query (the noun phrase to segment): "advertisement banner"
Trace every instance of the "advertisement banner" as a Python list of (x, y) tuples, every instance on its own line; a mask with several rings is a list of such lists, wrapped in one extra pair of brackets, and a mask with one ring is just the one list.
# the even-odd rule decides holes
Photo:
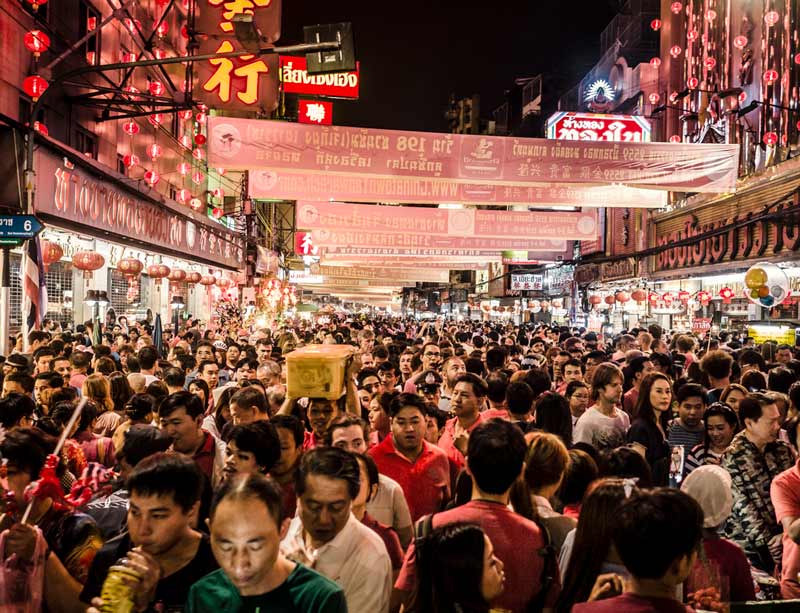
[(355, 71), (309, 75), (307, 71), (307, 59), (303, 56), (280, 56), (280, 74), (284, 93), (354, 99), (359, 97), (360, 76), (359, 72), (360, 66), (357, 61)]
[(298, 100), (298, 122), (306, 124), (325, 125), (332, 125), (333, 104), (331, 102), (311, 100)]
[(279, 175), (284, 170), (329, 176), (337, 175), (465, 184), (485, 184), (497, 186), (533, 186), (540, 183), (574, 184), (587, 187), (605, 184), (676, 191), (715, 192), (735, 191), (739, 145), (562, 141), (525, 138), (415, 132), (359, 128), (312, 126), (287, 122), (212, 116), (209, 120), (209, 164), (215, 167), (268, 170)]
[(546, 249), (566, 249), (566, 240), (577, 240), (594, 236), (597, 231), (597, 212), (512, 211), (465, 209), (449, 209), (400, 206), (385, 206), (330, 202), (298, 202), (296, 224), (298, 228), (314, 230), (344, 231), (348, 230), (386, 234), (399, 234), (418, 233), (426, 235), (458, 237), (546, 239)]
[(310, 269), (311, 273), (321, 275), (326, 279), (363, 279), (384, 281), (389, 284), (406, 281), (427, 282), (440, 282), (447, 283), (449, 279), (449, 270), (443, 269), (394, 269), (371, 267), (336, 267), (321, 265), (312, 265)]
[(629, 142), (649, 142), (651, 138), (651, 124), (646, 118), (639, 116), (567, 112), (557, 112), (547, 120), (546, 133), (549, 139), (590, 141)]
[[(324, 256), (352, 256), (419, 257), (427, 258), (432, 257), (451, 257), (480, 258), (491, 263), (500, 261), (499, 257), (500, 251), (495, 249), (448, 247), (439, 247), (365, 246), (353, 244), (328, 246), (324, 248)], [(538, 253), (541, 257), (537, 262), (544, 262), (557, 261), (560, 256), (563, 260), (564, 253), (559, 253), (548, 251)]]
[(543, 275), (539, 274), (510, 274), (510, 289), (515, 290), (543, 290)]
[(185, 207), (181, 210), (174, 209), (163, 200), (159, 203), (143, 198), (135, 191), (129, 191), (112, 176), (103, 177), (99, 170), (80, 167), (39, 147), (35, 160), (37, 187), (37, 202), (36, 213), (44, 222), (59, 221), (80, 226), (86, 232), (107, 234), (120, 241), (133, 241), (150, 246), (154, 252), (164, 251), (174, 255), (236, 270), (242, 267), (245, 259), (242, 240), (220, 225), (191, 212)]
[(359, 259), (349, 256), (337, 256), (324, 254), (321, 260), (327, 267), (338, 267), (361, 266), (366, 264), (387, 269), (420, 269), (455, 270), (482, 270), (486, 268), (489, 258), (485, 258), (482, 263), (476, 263), (473, 258), (469, 261), (449, 258), (437, 258), (436, 262), (426, 258), (404, 257), (393, 258), (389, 257), (374, 257)]

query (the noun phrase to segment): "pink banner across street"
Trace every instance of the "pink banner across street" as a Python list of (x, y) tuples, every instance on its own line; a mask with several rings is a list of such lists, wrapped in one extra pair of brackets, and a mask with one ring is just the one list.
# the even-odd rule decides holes
[[(484, 270), (491, 258), (485, 257), (483, 263), (475, 262), (473, 257), (470, 261), (463, 260), (440, 258), (433, 262), (428, 258), (401, 257), (395, 258), (381, 258), (377, 257), (361, 258), (350, 256), (332, 256), (323, 254), (322, 262), (328, 267), (345, 267), (370, 265), (392, 270), (396, 269), (403, 270), (425, 269), (446, 270)], [(499, 256), (496, 260), (500, 260)]]
[[(410, 247), (364, 246), (352, 244), (336, 245), (325, 247), (323, 251), (323, 257), (327, 255), (340, 256), (367, 256), (428, 258), (433, 257), (468, 257), (482, 261), (498, 261), (501, 250), (490, 248), (429, 247)], [(530, 253), (535, 253), (539, 261), (545, 262), (569, 259), (572, 255), (565, 251), (532, 251)]]
[(446, 269), (421, 268), (416, 270), (412, 269), (390, 269), (367, 266), (347, 267), (337, 267), (321, 265), (312, 265), (310, 269), (311, 273), (322, 275), (326, 280), (332, 278), (342, 279), (382, 281), (391, 284), (408, 281), (427, 282), (448, 282), (450, 272)]
[(325, 231), (339, 232), (347, 230), (383, 234), (390, 234), (486, 238), (508, 238), (543, 239), (542, 248), (548, 250), (566, 248), (565, 240), (578, 240), (595, 237), (598, 228), (596, 212), (511, 211), (466, 209), (446, 209), (403, 206), (386, 206), (328, 202), (298, 202), (296, 223), (298, 228), (312, 230), (316, 239), (320, 242), (320, 232)]
[[(723, 192), (736, 190), (738, 145), (689, 144), (586, 141), (557, 141), (542, 139), (430, 133), (298, 124), (289, 122), (221, 117), (210, 117), (208, 165), (227, 168), (268, 170), (279, 176), (284, 170), (323, 175), (325, 181), (336, 175), (392, 179), (400, 177), (417, 181), (441, 181), (460, 184), (486, 184), (496, 186), (530, 186), (543, 183), (569, 184), (582, 186), (619, 185), (666, 190), (702, 192)], [(303, 194), (295, 194), (294, 199), (303, 199)]]

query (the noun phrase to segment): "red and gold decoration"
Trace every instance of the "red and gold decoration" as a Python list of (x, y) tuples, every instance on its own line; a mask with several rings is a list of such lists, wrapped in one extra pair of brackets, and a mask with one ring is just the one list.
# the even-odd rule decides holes
[(157, 291), (160, 291), (161, 285), (161, 280), (169, 276), (171, 270), (166, 264), (153, 264), (148, 266), (147, 271), (148, 276), (155, 281), (155, 286)]
[(58, 243), (46, 240), (41, 240), (42, 257), (45, 273), (49, 270), (50, 265), (60, 261), (64, 254), (63, 249)]
[(75, 268), (83, 271), (84, 279), (91, 279), (93, 272), (103, 267), (105, 263), (105, 259), (102, 254), (95, 251), (78, 251), (72, 257), (72, 263)]
[(190, 284), (196, 284), (200, 282), (202, 278), (202, 274), (196, 271), (189, 271), (186, 276), (186, 282)]
[(138, 294), (139, 284), (138, 279), (144, 268), (144, 263), (136, 258), (122, 258), (117, 265), (117, 270), (123, 274), (128, 282), (127, 299), (130, 303), (134, 300)]

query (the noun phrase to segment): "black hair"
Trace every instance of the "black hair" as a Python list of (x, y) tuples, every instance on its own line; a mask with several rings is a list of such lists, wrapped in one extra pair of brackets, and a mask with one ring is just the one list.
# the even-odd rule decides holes
[(427, 416), (428, 412), (426, 404), (423, 398), (416, 394), (402, 393), (394, 397), (393, 397), (389, 406), (389, 413), (391, 417), (395, 417), (401, 410), (408, 407), (412, 407), (417, 409), (421, 412), (423, 416)]
[(508, 353), (504, 348), (496, 347), (488, 350), (485, 355), (486, 363), (486, 368), (490, 371), (502, 368), (505, 364), (506, 360), (508, 357)]
[[(8, 431), (0, 444), (0, 452), (4, 460), (14, 464), (19, 470), (27, 473), (31, 480), (38, 479), (47, 457), (55, 448), (57, 439), (37, 428), (15, 428)], [(63, 463), (59, 462), (58, 474), (63, 474)]]
[(739, 418), (742, 426), (745, 426), (746, 419), (750, 419), (756, 421), (760, 419), (763, 413), (763, 407), (774, 403), (774, 401), (764, 394), (758, 393), (750, 393), (739, 402), (738, 408)]
[(575, 380), (568, 383), (564, 393), (565, 398), (570, 399), (578, 389), (583, 388), (589, 389), (589, 385), (585, 381), (581, 380)]
[(501, 371), (495, 371), (490, 373), (486, 379), (487, 393), (489, 400), (495, 403), (501, 403), (505, 401), (506, 397), (506, 390), (509, 384), (509, 377)]
[(281, 428), (285, 429), (291, 432), (297, 447), (301, 447), (304, 441), (304, 428), (300, 419), (292, 415), (275, 415), (269, 420), (276, 429)]
[(228, 442), (234, 441), (238, 449), (254, 454), (257, 465), (262, 469), (263, 473), (268, 473), (279, 460), (281, 451), (279, 438), (274, 425), (267, 420), (257, 420), (248, 424), (236, 425), (231, 429)]
[(519, 476), (523, 466), (527, 449), (524, 436), (516, 425), (502, 419), (491, 419), (478, 425), (471, 433), (468, 442), (467, 461), (471, 474), (479, 488), (485, 492), (498, 495), (505, 493)]
[(175, 367), (171, 367), (162, 372), (162, 379), (167, 386), (172, 387), (178, 387), (182, 388), (184, 386), (186, 377), (184, 372), (182, 369)]
[(523, 379), (532, 389), (534, 396), (534, 400), (544, 393), (552, 388), (552, 381), (547, 371), (541, 368), (535, 367), (525, 372), (525, 375)]
[(367, 501), (369, 503), (372, 498), (372, 488), (380, 485), (380, 474), (374, 459), (368, 454), (356, 454), (357, 461), (365, 465), (369, 483), (370, 496), (368, 497)]
[(122, 447), (117, 453), (117, 460), (124, 459), (131, 467), (135, 467), (144, 459), (156, 453), (167, 451), (172, 443), (171, 437), (157, 427), (147, 424), (133, 424), (124, 434), (124, 439)]
[(570, 461), (566, 469), (558, 494), (558, 498), (564, 505), (568, 505), (581, 503), (591, 483), (599, 477), (599, 470), (596, 462), (589, 454), (582, 450), (573, 448), (569, 452)]
[(256, 413), (268, 414), (268, 404), (267, 399), (263, 391), (252, 386), (248, 386), (237, 391), (230, 397), (230, 404), (234, 403), (242, 409), (255, 409)]
[(7, 430), (19, 425), (20, 421), (24, 418), (32, 419), (36, 409), (36, 405), (33, 399), (29, 396), (13, 392), (4, 397), (0, 398), (0, 425)]
[(144, 346), (137, 352), (137, 357), (141, 368), (148, 370), (154, 367), (158, 359), (158, 352), (154, 346)]
[(319, 447), (305, 453), (300, 462), (295, 481), (295, 490), (299, 498), (306, 492), (306, 480), (308, 476), (313, 475), (323, 476), (332, 479), (340, 479), (346, 482), (351, 500), (357, 498), (360, 487), (360, 471), (354, 455), (341, 449), (333, 447)]
[(572, 446), (572, 418), (568, 402), (564, 396), (555, 392), (548, 391), (538, 397), (535, 404), (535, 421), (536, 427), (542, 430), (559, 436), (568, 448)]
[(706, 403), (707, 393), (701, 384), (693, 383), (686, 383), (678, 389), (675, 395), (676, 400), (679, 404), (692, 397), (700, 397), (705, 405)]
[(156, 453), (140, 461), (126, 480), (126, 489), (132, 494), (136, 493), (143, 496), (159, 496), (170, 495), (174, 501), (186, 514), (200, 499), (204, 478), (194, 460), (182, 454)]
[(144, 420), (155, 411), (156, 399), (151, 395), (144, 392), (139, 394), (134, 394), (128, 401), (125, 406), (125, 416), (133, 422), (140, 422)]
[(768, 374), (768, 390), (788, 394), (791, 387), (797, 380), (797, 376), (793, 370), (784, 366), (780, 366), (770, 370)]
[(701, 506), (690, 496), (673, 488), (657, 488), (647, 492), (640, 491), (624, 502), (617, 511), (612, 538), (617, 551), (627, 570), (637, 579), (660, 579), (666, 574), (672, 564), (681, 558), (691, 556), (701, 541), (704, 516)]
[(204, 414), (205, 408), (199, 398), (195, 395), (187, 391), (179, 391), (168, 396), (161, 404), (158, 409), (158, 415), (162, 418), (168, 417), (174, 412), (182, 408), (185, 409), (187, 415), (194, 419), (198, 418)]
[(708, 422), (711, 417), (719, 416), (724, 418), (727, 423), (731, 426), (734, 434), (738, 432), (740, 428), (739, 418), (732, 408), (728, 405), (722, 402), (716, 402), (708, 407), (703, 414), (702, 418), (705, 429), (705, 434), (703, 444), (707, 451), (711, 441), (708, 435)]
[(479, 398), (483, 398), (487, 396), (488, 392), (488, 387), (486, 381), (482, 378), (472, 373), (466, 372), (468, 373), (461, 374), (456, 380), (455, 385), (462, 383), (467, 383), (471, 385), (473, 393)]
[(646, 488), (651, 487), (653, 482), (652, 472), (645, 458), (637, 451), (629, 447), (620, 447), (606, 451), (601, 454), (599, 465), (601, 476), (606, 477), (631, 478), (638, 479), (637, 483), (639, 487)]
[(523, 381), (514, 381), (507, 385), (505, 397), (509, 412), (514, 415), (525, 415), (529, 414), (532, 408), (534, 396), (533, 391), (529, 385)]
[(269, 513), (274, 520), (279, 531), (283, 520), (282, 490), (273, 479), (259, 474), (247, 474), (225, 480), (216, 490), (211, 503), (209, 516), (212, 521), (219, 504), (228, 499), (234, 500), (251, 499), (256, 499), (265, 504)]

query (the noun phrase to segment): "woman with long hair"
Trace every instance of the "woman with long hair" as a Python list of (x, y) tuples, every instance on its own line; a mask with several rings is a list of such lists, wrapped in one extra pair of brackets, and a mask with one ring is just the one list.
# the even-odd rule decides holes
[(114, 412), (124, 419), (125, 408), (128, 402), (133, 395), (133, 390), (125, 374), (121, 371), (117, 371), (108, 376), (108, 380), (113, 407)]
[(418, 581), (409, 611), (413, 613), (489, 613), (491, 601), (502, 593), (505, 579), (502, 562), (494, 556), (492, 544), (481, 528), (475, 525), (462, 523), (454, 523), (437, 528), (425, 537), (417, 554), (417, 571)]
[(707, 408), (702, 417), (705, 427), (705, 434), (704, 441), (691, 449), (686, 458), (685, 464), (687, 474), (700, 466), (710, 464), (719, 465), (722, 455), (730, 444), (734, 436), (740, 429), (738, 417), (732, 408), (725, 403), (717, 402)]
[(111, 396), (111, 392), (109, 382), (105, 376), (98, 373), (95, 373), (88, 376), (84, 381), (82, 385), (82, 395), (95, 403), (98, 410), (98, 417), (94, 427), (94, 433), (103, 436), (112, 436), (115, 429), (122, 422), (122, 417), (114, 411), (114, 402)]
[(749, 392), (745, 387), (739, 384), (729, 384), (723, 391), (720, 397), (720, 402), (726, 404), (734, 410), (738, 417), (738, 403), (747, 396)]
[(672, 388), (670, 380), (666, 375), (656, 372), (651, 372), (644, 377), (640, 386), (640, 391), (636, 407), (636, 416), (627, 434), (627, 442), (642, 445), (645, 449), (645, 457), (653, 474), (654, 484), (659, 485), (667, 485), (669, 469), (670, 449), (667, 440), (669, 413), (672, 400)]
[(559, 563), (562, 575), (562, 589), (555, 608), (558, 613), (570, 613), (574, 604), (584, 602), (589, 599), (594, 584), (599, 574), (612, 573), (627, 576), (627, 572), (612, 543), (612, 534), (615, 518), (620, 507), (630, 494), (638, 490), (632, 481), (619, 479), (601, 479), (593, 484), (583, 503), (577, 528), (568, 535), (562, 548)]
[(562, 395), (555, 392), (545, 392), (535, 401), (535, 424), (538, 429), (557, 435), (568, 449), (572, 446), (573, 423), (568, 401)]

